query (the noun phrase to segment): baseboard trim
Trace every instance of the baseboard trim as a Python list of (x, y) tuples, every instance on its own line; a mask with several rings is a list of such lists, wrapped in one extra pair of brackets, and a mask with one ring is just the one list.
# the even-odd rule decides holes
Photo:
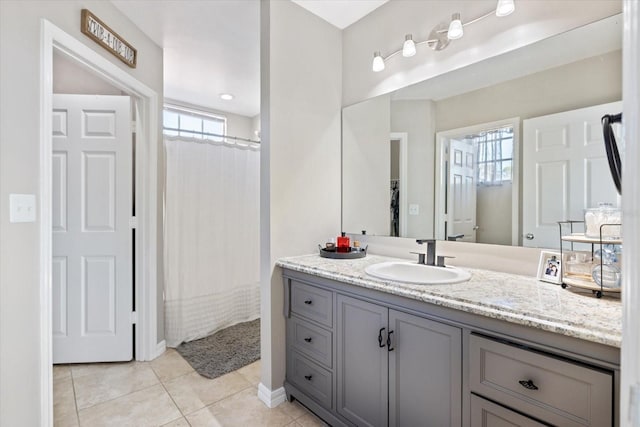
[(258, 387), (258, 397), (266, 406), (270, 408), (274, 408), (282, 403), (286, 401), (286, 393), (284, 387), (281, 387), (275, 390), (271, 390), (261, 383), (260, 383)]
[(155, 350), (155, 352), (153, 355), (152, 360), (162, 355), (166, 350), (167, 349), (165, 340), (160, 341), (162, 342), (157, 343)]

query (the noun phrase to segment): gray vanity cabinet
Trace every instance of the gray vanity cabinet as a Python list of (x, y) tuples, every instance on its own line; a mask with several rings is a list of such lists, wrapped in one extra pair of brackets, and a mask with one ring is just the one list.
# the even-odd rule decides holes
[(285, 270), (286, 364), (285, 390), (289, 399), (296, 398), (333, 427), (524, 427), (556, 426), (561, 427), (618, 427), (619, 351), (609, 347), (511, 323), (446, 308), (292, 270)]
[(391, 341), (392, 349), (389, 353), (389, 427), (414, 426), (426, 425), (433, 426), (460, 426), (462, 410), (461, 405), (461, 385), (462, 341), (460, 328), (394, 310), (389, 310), (389, 327), (393, 332)]
[(337, 412), (359, 427), (372, 426), (386, 426), (388, 415), (388, 352), (386, 347), (388, 319), (388, 308), (338, 294), (337, 299)]
[(394, 427), (426, 425), (441, 426), (461, 426), (461, 329), (350, 297), (337, 295), (337, 409), (340, 414), (358, 426), (390, 426)]
[(471, 427), (544, 427), (545, 425), (517, 413), (478, 396), (472, 394), (470, 399), (471, 405)]

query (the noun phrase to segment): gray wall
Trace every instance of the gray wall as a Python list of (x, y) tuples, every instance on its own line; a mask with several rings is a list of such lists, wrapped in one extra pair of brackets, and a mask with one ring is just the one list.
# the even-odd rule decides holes
[(122, 91), (100, 78), (81, 66), (76, 62), (65, 55), (54, 50), (53, 61), (53, 93), (60, 94), (80, 94), (103, 95), (123, 95)]
[(433, 102), (428, 100), (399, 100), (391, 102), (391, 132), (404, 132), (408, 133), (407, 174), (407, 183), (405, 183), (405, 205), (408, 211), (409, 204), (417, 204), (419, 208), (419, 215), (413, 215), (407, 214), (407, 236), (425, 238), (432, 238), (434, 234), (434, 186), (435, 130), (435, 106)]
[(620, 50), (593, 57), (499, 84), (442, 100), (436, 101), (436, 131), (444, 131), (518, 116), (521, 120), (620, 100), (622, 96), (622, 75), (621, 52)]
[(337, 235), (340, 225), (340, 181), (341, 53), (341, 31), (292, 2), (276, 0), (262, 0), (261, 5), (261, 109), (262, 131), (261, 164), (261, 330), (262, 384), (272, 391), (282, 387), (285, 373), (285, 324), (283, 314), (283, 286), (280, 268), (274, 268), (275, 261), (282, 257), (317, 252), (317, 244)]
[(478, 229), (476, 235), (476, 243), (482, 243), (504, 245), (512, 245), (512, 183), (508, 182), (498, 186), (484, 186), (478, 187), (476, 205), (476, 216)]
[(390, 230), (390, 193), (389, 189), (390, 171), (390, 158), (389, 139), (391, 130), (390, 125), (390, 100), (388, 96), (380, 96), (344, 110), (342, 120), (342, 157), (344, 166), (342, 172), (342, 203), (343, 217), (342, 226), (345, 232), (358, 233), (365, 229), (368, 234), (381, 235), (388, 235)]
[[(0, 4), (0, 152), (0, 287), (0, 426), (36, 426), (41, 424), (41, 380), (48, 372), (41, 372), (40, 312), (39, 219), (34, 223), (10, 224), (8, 203), (9, 193), (29, 193), (38, 195), (40, 178), (39, 152), (40, 66), (41, 19), (45, 18), (156, 91), (162, 99), (163, 83), (162, 50), (141, 32), (108, 1), (20, 1), (2, 0)], [(81, 8), (88, 8), (139, 50), (138, 69), (130, 69), (79, 31)], [(157, 272), (162, 273), (162, 265), (160, 261)], [(162, 224), (158, 223), (158, 230), (162, 230)], [(158, 254), (163, 254), (159, 245)]]

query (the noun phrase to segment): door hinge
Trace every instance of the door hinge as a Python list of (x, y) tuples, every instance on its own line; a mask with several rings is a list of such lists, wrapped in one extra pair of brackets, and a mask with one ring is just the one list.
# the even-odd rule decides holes
[(630, 391), (629, 400), (630, 398), (629, 407), (629, 420), (632, 426), (640, 425), (640, 383), (637, 383), (631, 386)]
[(131, 123), (131, 127), (132, 133), (136, 133), (136, 121), (132, 121)]
[(137, 324), (138, 322), (138, 316), (137, 312), (133, 311), (132, 313), (131, 311), (131, 323), (133, 324)]
[(132, 229), (136, 229), (138, 226), (138, 222), (137, 217), (130, 217), (129, 222), (129, 227)]

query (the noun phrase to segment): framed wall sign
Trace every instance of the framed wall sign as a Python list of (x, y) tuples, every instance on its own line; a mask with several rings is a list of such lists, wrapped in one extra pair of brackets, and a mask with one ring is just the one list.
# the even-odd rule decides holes
[(82, 9), (81, 18), (81, 32), (83, 33), (107, 50), (131, 68), (136, 68), (137, 62), (137, 50), (87, 9)]

